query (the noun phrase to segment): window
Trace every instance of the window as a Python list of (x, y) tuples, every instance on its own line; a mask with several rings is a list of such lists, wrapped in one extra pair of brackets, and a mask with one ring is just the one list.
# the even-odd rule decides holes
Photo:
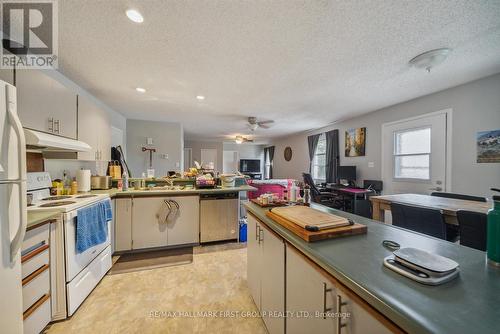
[(412, 129), (396, 132), (394, 134), (394, 179), (405, 179), (428, 180), (430, 179), (430, 165), (431, 143), (431, 127), (425, 127), (427, 128)]
[(318, 143), (312, 163), (311, 169), (312, 171), (312, 176), (315, 182), (319, 183), (326, 181), (326, 137), (324, 133), (319, 137)]

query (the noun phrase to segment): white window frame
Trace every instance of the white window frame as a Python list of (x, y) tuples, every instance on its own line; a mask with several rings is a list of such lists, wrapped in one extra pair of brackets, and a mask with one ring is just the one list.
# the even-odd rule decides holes
[[(427, 129), (431, 129), (430, 134), (432, 137), (432, 131), (431, 127), (427, 126), (422, 126), (424, 127), (410, 128), (394, 132), (393, 135), (393, 141), (394, 145), (393, 150), (393, 157), (392, 161), (393, 167), (393, 180), (398, 181), (423, 182), (429, 182), (432, 178), (432, 169), (431, 163), (432, 145), (429, 149), (429, 153), (416, 153), (398, 154), (396, 153), (397, 149), (396, 150), (397, 144), (397, 135), (402, 133), (415, 131)], [(396, 161), (397, 157), (414, 156), (425, 156), (427, 154), (429, 162), (428, 168), (429, 172), (428, 178), (419, 178), (397, 177), (396, 174)], [(432, 143), (432, 138), (430, 138), (430, 143)]]
[[(311, 172), (313, 179), (315, 183), (321, 183), (326, 182), (326, 168), (325, 169), (325, 173), (324, 178), (316, 178), (314, 174), (315, 166), (321, 166), (323, 165), (315, 164), (316, 156), (320, 155), (324, 155), (325, 157), (325, 165), (322, 167), (326, 167), (327, 161), (326, 160), (326, 134), (322, 133), (319, 138), (317, 147), (316, 148), (313, 159), (311, 162)], [(318, 153), (317, 150), (318, 152), (319, 142), (321, 141), (325, 141), (325, 152), (323, 153)]]

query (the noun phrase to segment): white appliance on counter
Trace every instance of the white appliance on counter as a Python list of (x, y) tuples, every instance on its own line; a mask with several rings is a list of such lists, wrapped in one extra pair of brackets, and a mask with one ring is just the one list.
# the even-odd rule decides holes
[(5, 333), (23, 333), (22, 285), (20, 248), (25, 234), (27, 221), (26, 202), (26, 164), (25, 139), (22, 126), (17, 115), (16, 92), (15, 87), (0, 80), (0, 255), (1, 259), (0, 270), (0, 317), (1, 331)]
[[(51, 179), (49, 173), (28, 173), (28, 193), (33, 195), (33, 205), (28, 207), (28, 211), (51, 211), (59, 213), (63, 228), (60, 233), (54, 232), (55, 240), (51, 240), (51, 248), (56, 252), (64, 252), (64, 262), (58, 263), (58, 267), (52, 265), (51, 274), (59, 279), (53, 281), (56, 286), (51, 286), (52, 298), (53, 320), (58, 320), (65, 317), (61, 310), (65, 309), (67, 316), (71, 316), (109, 270), (112, 264), (111, 257), (111, 223), (108, 221), (108, 235), (105, 242), (94, 246), (81, 253), (76, 253), (76, 234), (77, 214), (78, 210), (105, 200), (109, 199), (109, 195), (103, 194), (85, 194), (61, 196), (50, 196)], [(67, 296), (61, 299), (63, 295)]]

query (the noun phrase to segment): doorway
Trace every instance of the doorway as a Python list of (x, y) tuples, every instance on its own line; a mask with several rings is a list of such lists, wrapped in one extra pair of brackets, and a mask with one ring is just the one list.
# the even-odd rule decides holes
[(435, 191), (450, 191), (451, 169), (451, 109), (445, 110), (395, 122), (387, 123), (382, 125), (382, 177), (386, 194), (415, 193), (420, 194), (429, 194)]

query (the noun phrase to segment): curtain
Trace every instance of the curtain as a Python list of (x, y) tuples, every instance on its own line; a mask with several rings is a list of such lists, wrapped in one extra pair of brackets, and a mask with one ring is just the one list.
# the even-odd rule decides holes
[(264, 150), (264, 179), (268, 179), (269, 177), (269, 175), (267, 175), (267, 161), (268, 157), (269, 147), (265, 147)]
[(339, 131), (336, 129), (325, 133), (326, 139), (326, 183), (337, 183), (337, 171), (339, 163)]
[(272, 179), (273, 177), (273, 163), (275, 148), (275, 146), (270, 146), (272, 147), (268, 147), (269, 159), (270, 163), (269, 174), (269, 179)]
[(314, 135), (308, 136), (308, 140), (309, 156), (310, 160), (308, 161), (310, 162), (309, 166), (309, 171), (311, 174), (312, 163), (318, 143), (321, 134), (318, 134)]

